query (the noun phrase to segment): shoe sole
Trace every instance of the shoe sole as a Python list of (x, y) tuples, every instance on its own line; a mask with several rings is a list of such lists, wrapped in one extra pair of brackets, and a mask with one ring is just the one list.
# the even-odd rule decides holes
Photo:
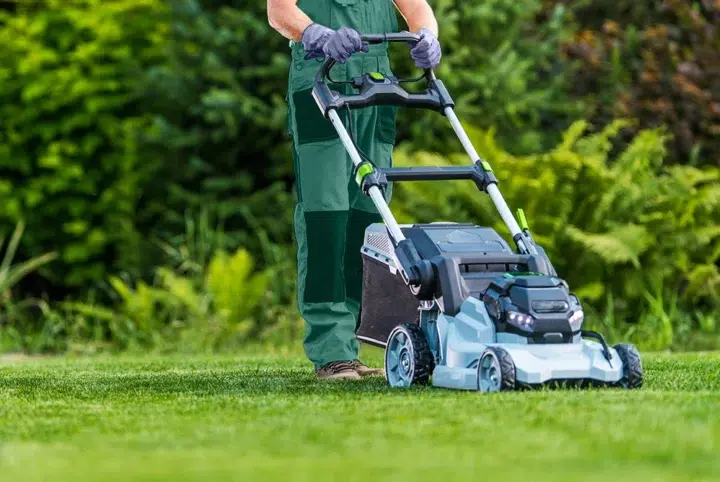
[(357, 372), (360, 377), (385, 377), (385, 372), (383, 371), (378, 371), (380, 372), (375, 371), (365, 372), (359, 372), (360, 371)]
[(340, 373), (331, 375), (323, 376), (316, 376), (320, 380), (326, 380), (330, 381), (341, 380), (358, 380), (362, 377), (356, 372), (352, 372), (350, 373)]

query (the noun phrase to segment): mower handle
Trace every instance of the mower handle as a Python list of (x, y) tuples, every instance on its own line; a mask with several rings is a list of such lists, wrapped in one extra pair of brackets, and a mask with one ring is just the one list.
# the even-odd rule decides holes
[[(420, 36), (411, 32), (400, 32), (396, 33), (374, 34), (367, 34), (361, 35), (361, 40), (365, 43), (371, 45), (377, 45), (385, 42), (394, 43), (415, 43), (420, 40)], [(323, 82), (329, 75), (331, 69), (337, 62), (329, 56), (324, 62), (316, 75), (315, 82)], [(420, 80), (423, 78), (430, 80), (435, 78), (434, 73), (432, 69), (425, 69), (423, 76), (416, 80)]]
[(371, 44), (380, 44), (384, 42), (408, 42), (412, 43), (420, 41), (420, 35), (410, 32), (398, 32), (396, 33), (372, 34), (361, 35), (362, 41)]
[[(448, 107), (454, 107), (454, 102), (441, 81), (437, 80), (433, 70), (429, 68), (424, 70), (424, 74), (416, 79), (406, 80), (399, 80), (394, 77), (387, 77), (377, 72), (365, 73), (361, 76), (342, 83), (352, 84), (360, 93), (353, 95), (345, 95), (330, 89), (326, 83), (326, 79), (333, 81), (329, 76), (330, 71), (337, 62), (333, 59), (328, 57), (321, 66), (316, 75), (312, 92), (314, 99), (326, 118), (331, 110), (338, 110), (343, 107), (354, 108), (360, 108), (378, 105), (390, 105), (428, 109), (443, 112)], [(380, 44), (385, 42), (398, 43), (414, 43), (420, 40), (420, 36), (410, 32), (361, 35), (362, 41), (367, 44)], [(401, 86), (401, 82), (419, 81), (423, 79), (427, 80), (428, 86), (425, 92), (416, 94), (410, 93)]]

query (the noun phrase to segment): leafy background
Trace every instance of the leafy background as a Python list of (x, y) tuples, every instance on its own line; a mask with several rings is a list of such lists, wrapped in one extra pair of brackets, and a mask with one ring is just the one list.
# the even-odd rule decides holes
[[(130, 0), (21, 0), (0, 2), (0, 233), (5, 233), (0, 250), (0, 351), (48, 352), (118, 350), (201, 351), (233, 350), (248, 343), (282, 345), (296, 341), (304, 329), (295, 309), (294, 256), (291, 226), (294, 192), (286, 124), (287, 42), (267, 25), (264, 1)], [(632, 1), (488, 0), (481, 2), (434, 0), (445, 56), (437, 74), (446, 81), (480, 153), (493, 163), (511, 207), (525, 207), (533, 232), (590, 310), (589, 323), (616, 339), (627, 338), (648, 349), (712, 349), (720, 344), (717, 309), (720, 301), (720, 32), (720, 1)], [(399, 185), (392, 205), (401, 220), (472, 220), (504, 231), (487, 200), (469, 184)], [(397, 165), (441, 165), (466, 163), (448, 126), (440, 116), (403, 112), (400, 117)], [(399, 73), (412, 71), (401, 48), (393, 49)]]

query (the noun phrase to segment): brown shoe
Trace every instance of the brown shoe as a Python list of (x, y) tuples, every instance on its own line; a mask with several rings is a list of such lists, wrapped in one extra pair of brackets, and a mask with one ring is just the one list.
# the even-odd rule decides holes
[(353, 362), (349, 361), (335, 361), (327, 364), (317, 370), (316, 374), (319, 379), (330, 380), (356, 380), (361, 378), (354, 368)]
[(385, 376), (385, 372), (383, 369), (375, 368), (371, 368), (367, 367), (364, 363), (359, 360), (352, 361), (352, 368), (362, 377), (369, 376)]

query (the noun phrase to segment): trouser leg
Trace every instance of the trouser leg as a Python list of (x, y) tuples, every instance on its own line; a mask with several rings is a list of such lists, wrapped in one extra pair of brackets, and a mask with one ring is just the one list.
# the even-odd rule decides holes
[(345, 161), (345, 153), (340, 142), (331, 140), (296, 146), (295, 158), (299, 197), (294, 219), (297, 247), (299, 309), (306, 323), (304, 346), (307, 356), (318, 368), (332, 361), (357, 359), (358, 343), (355, 336), (356, 315), (346, 306), (345, 259), (349, 209), (347, 186), (350, 170)]
[[(295, 231), (298, 250), (298, 295), (299, 309), (306, 323), (304, 346), (307, 356), (318, 368), (332, 361), (357, 359), (358, 344), (355, 334), (362, 284), (362, 268), (360, 251), (365, 227), (379, 218), (370, 199), (360, 193), (356, 185), (347, 184), (352, 177), (352, 162), (332, 126), (319, 112), (308, 90), (292, 91), (289, 97), (290, 130), (293, 135), (293, 143), (298, 201), (295, 213)], [(380, 166), (390, 166), (392, 146), (390, 136), (394, 136), (394, 115), (394, 111), (386, 108), (371, 108), (354, 112), (357, 140), (362, 149)], [(378, 70), (389, 73), (386, 57), (362, 60), (369, 65), (352, 65), (353, 73)]]

